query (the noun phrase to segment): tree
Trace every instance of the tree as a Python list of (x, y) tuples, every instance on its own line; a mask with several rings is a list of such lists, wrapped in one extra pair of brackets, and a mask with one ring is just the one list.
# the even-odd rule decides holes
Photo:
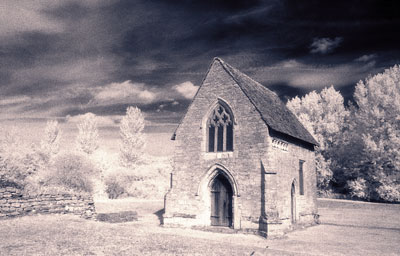
[(120, 135), (121, 139), (120, 152), (121, 161), (124, 166), (131, 166), (139, 161), (143, 153), (145, 142), (143, 131), (144, 127), (144, 117), (139, 108), (131, 106), (127, 108), (126, 115), (122, 118), (120, 126)]
[(318, 183), (319, 190), (324, 190), (328, 188), (333, 174), (331, 168), (330, 149), (336, 142), (343, 128), (344, 120), (349, 114), (344, 105), (344, 101), (342, 95), (332, 87), (325, 88), (319, 93), (313, 91), (301, 98), (297, 97), (298, 96), (287, 102), (287, 107), (297, 116), (299, 120), (316, 139), (320, 146), (316, 150), (316, 160)]
[(57, 121), (56, 120), (52, 120), (47, 122), (45, 130), (44, 135), (40, 143), (40, 146), (41, 150), (48, 160), (49, 159), (50, 159), (59, 152), (60, 146), (61, 130)]
[(349, 123), (349, 139), (347, 145), (351, 146), (357, 144), (359, 149), (357, 155), (353, 155), (351, 163), (353, 170), (349, 187), (352, 191), (352, 181), (360, 177), (365, 180), (364, 185), (368, 186), (368, 190), (363, 197), (367, 199), (394, 201), (400, 201), (400, 69), (399, 65), (395, 65), (393, 68), (387, 69), (382, 73), (378, 74), (358, 83), (355, 89), (354, 97), (356, 105), (353, 109), (352, 118)]
[(42, 166), (42, 160), (38, 153), (37, 155), (36, 145), (28, 143), (21, 138), (21, 134), (24, 130), (13, 127), (7, 132), (5, 134), (4, 138), (0, 138), (0, 186), (16, 186), (21, 188), (25, 187), (27, 177), (38, 172)]
[(99, 137), (98, 133), (96, 115), (95, 115), (91, 113), (86, 113), (86, 114), (82, 116), (82, 120), (81, 121), (77, 126), (79, 131), (76, 142), (77, 144), (78, 149), (88, 154), (92, 153), (98, 148), (99, 144), (98, 137)]

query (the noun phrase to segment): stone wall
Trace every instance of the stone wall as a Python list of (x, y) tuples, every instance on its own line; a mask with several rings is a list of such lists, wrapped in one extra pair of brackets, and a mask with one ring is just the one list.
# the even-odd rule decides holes
[[(257, 110), (233, 79), (218, 62), (214, 62), (181, 123), (177, 129), (174, 144), (172, 187), (165, 197), (164, 225), (210, 226), (211, 205), (210, 200), (210, 185), (213, 179), (213, 170), (217, 168), (223, 171), (229, 179), (233, 188), (232, 204), (233, 220), (232, 228), (244, 230), (258, 230), (272, 235), (275, 229), (281, 231), (294, 226), (291, 222), (291, 184), (295, 183), (296, 215), (296, 222), (304, 224), (312, 224), (317, 213), (316, 204), (316, 185), (314, 153), (312, 146), (303, 144), (279, 134), (273, 134), (261, 117)], [(233, 152), (207, 152), (207, 132), (206, 122), (210, 112), (220, 100), (232, 110), (234, 121)], [(299, 160), (304, 161), (304, 195), (299, 194)]]
[(54, 195), (50, 194), (30, 195), (23, 194), (21, 190), (11, 187), (7, 187), (5, 188), (0, 188), (0, 219), (27, 215), (56, 213), (63, 214), (71, 214), (78, 215), (85, 218), (95, 218), (95, 206), (92, 198), (88, 196), (64, 194), (60, 194)]
[[(233, 197), (234, 218), (233, 225), (235, 229), (258, 229), (262, 206), (261, 195), (260, 161), (268, 148), (268, 128), (262, 120), (259, 113), (232, 78), (230, 77), (219, 63), (214, 63), (177, 131), (177, 135), (175, 141), (173, 181), (172, 188), (166, 197), (166, 212), (164, 216), (164, 224), (171, 224), (180, 223), (186, 225), (210, 226), (210, 198), (207, 189), (201, 191), (201, 185), (208, 182), (207, 178), (209, 173), (216, 165), (222, 168), (232, 177), (231, 181), (236, 184), (238, 188), (237, 193)], [(227, 104), (232, 111), (235, 121), (234, 128), (233, 152), (206, 152), (206, 121), (209, 117), (208, 113), (219, 100)]]

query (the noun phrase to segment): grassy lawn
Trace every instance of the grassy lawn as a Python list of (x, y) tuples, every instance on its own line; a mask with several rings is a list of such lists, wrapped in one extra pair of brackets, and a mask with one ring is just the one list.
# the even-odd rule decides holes
[[(126, 199), (108, 202), (105, 200), (96, 204), (98, 211), (104, 213), (117, 211), (136, 210), (139, 216), (139, 221), (122, 223), (111, 223), (86, 220), (74, 216), (64, 215), (48, 215), (30, 216), (0, 221), (0, 255), (252, 255), (309, 255), (397, 255), (400, 250), (400, 205), (377, 204), (353, 202), (338, 200), (320, 200), (321, 225), (288, 233), (285, 238), (267, 240), (257, 236), (241, 234), (221, 234), (188, 229), (164, 228), (157, 225), (157, 217), (154, 213), (159, 211), (162, 207), (162, 200), (149, 201)], [(145, 222), (146, 217), (153, 216), (155, 222)]]

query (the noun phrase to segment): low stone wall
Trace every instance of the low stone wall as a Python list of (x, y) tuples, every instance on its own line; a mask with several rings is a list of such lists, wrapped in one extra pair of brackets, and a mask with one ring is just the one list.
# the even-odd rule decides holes
[(20, 216), (37, 214), (38, 213), (43, 214), (54, 213), (65, 214), (69, 213), (90, 219), (96, 217), (95, 206), (92, 198), (88, 196), (87, 197), (79, 195), (61, 194), (54, 195), (50, 194), (30, 195), (23, 194), (21, 190), (11, 187), (4, 188), (0, 188), (0, 219)]

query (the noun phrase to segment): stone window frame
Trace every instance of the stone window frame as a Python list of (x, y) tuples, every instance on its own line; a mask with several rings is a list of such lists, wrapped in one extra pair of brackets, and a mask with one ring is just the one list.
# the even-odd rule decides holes
[[(211, 157), (212, 158), (216, 157), (217, 158), (221, 158), (232, 157), (235, 150), (235, 134), (237, 131), (238, 125), (235, 118), (232, 108), (227, 101), (223, 99), (218, 97), (218, 99), (212, 104), (210, 106), (207, 112), (203, 117), (201, 128), (203, 130), (202, 151), (204, 152), (207, 159)], [(209, 131), (208, 126), (210, 117), (218, 106), (222, 106), (225, 110), (230, 115), (232, 123), (232, 151), (218, 151), (214, 150), (213, 152), (209, 152)], [(215, 149), (215, 145), (214, 148)]]

